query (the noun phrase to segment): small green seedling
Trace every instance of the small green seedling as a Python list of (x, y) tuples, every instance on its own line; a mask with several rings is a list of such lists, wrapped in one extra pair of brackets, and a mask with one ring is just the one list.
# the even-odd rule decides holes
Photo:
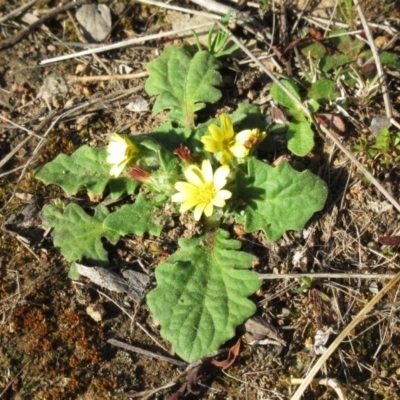
[[(230, 34), (219, 28), (218, 27), (214, 36), (214, 30), (216, 25), (214, 24), (210, 29), (208, 33), (208, 50), (210, 54), (217, 58), (230, 55), (240, 47), (235, 44), (224, 50), (230, 38)], [(230, 9), (226, 16), (219, 21), (225, 26), (228, 26), (231, 13)], [(199, 50), (200, 52), (202, 48), (198, 35), (195, 31), (192, 31), (196, 41)]]
[(295, 289), (295, 293), (299, 294), (305, 292), (310, 291), (316, 294), (324, 301), (329, 302), (330, 300), (329, 296), (328, 296), (313, 285), (315, 285), (315, 280), (314, 278), (306, 277), (300, 277), (301, 285), (299, 288)]
[(388, 128), (382, 128), (379, 134), (375, 138), (375, 142), (373, 145), (369, 146), (367, 141), (364, 137), (359, 139), (359, 144), (353, 147), (353, 151), (358, 152), (363, 152), (367, 154), (371, 159), (379, 157), (381, 165), (392, 166), (400, 161), (400, 132), (393, 134), (389, 132)]

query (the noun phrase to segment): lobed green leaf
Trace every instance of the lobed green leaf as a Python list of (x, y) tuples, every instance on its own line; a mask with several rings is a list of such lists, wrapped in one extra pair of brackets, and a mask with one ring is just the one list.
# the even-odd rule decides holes
[(153, 113), (157, 114), (166, 108), (171, 110), (167, 118), (176, 122), (180, 125), (186, 127), (194, 127), (195, 113), (205, 107), (205, 103), (213, 103), (217, 101), (221, 98), (221, 92), (214, 87), (222, 85), (222, 78), (217, 69), (221, 66), (220, 62), (207, 51), (199, 51), (193, 54), (192, 50), (185, 47), (171, 46), (167, 46), (164, 51), (163, 55), (150, 62), (147, 66), (150, 75), (146, 83), (145, 89), (149, 95), (158, 95), (153, 108)]
[(58, 208), (52, 205), (46, 205), (42, 211), (42, 219), (45, 226), (53, 228), (53, 238), (55, 247), (59, 248), (66, 259), (71, 262), (79, 260), (86, 259), (91, 265), (108, 265), (108, 255), (103, 246), (101, 241), (101, 237), (108, 237), (109, 241), (116, 242), (120, 236), (117, 232), (107, 229), (103, 223), (109, 214), (108, 209), (102, 205), (97, 206), (93, 217), (87, 214), (79, 205), (72, 203), (67, 206), (63, 212)]
[(244, 227), (247, 233), (259, 230), (264, 231), (270, 241), (274, 241), (280, 238), (286, 230), (301, 230), (313, 214), (323, 208), (327, 197), (327, 188), (325, 183), (317, 176), (308, 171), (299, 172), (295, 170), (286, 162), (282, 162), (275, 168), (255, 159), (250, 159), (247, 164), (247, 170), (240, 170), (237, 176), (239, 203), (246, 203), (244, 210)]
[(88, 192), (92, 195), (97, 195), (102, 194), (110, 178), (109, 174), (110, 166), (106, 161), (107, 153), (107, 148), (94, 148), (84, 145), (77, 150), (70, 156), (63, 154), (59, 155), (52, 161), (35, 171), (34, 177), (47, 184), (58, 184), (68, 195), (75, 195), (82, 186), (86, 187)]
[(154, 235), (159, 236), (167, 219), (165, 215), (155, 202), (153, 199), (147, 199), (143, 193), (140, 192), (134, 204), (125, 205), (107, 217), (104, 222), (104, 227), (121, 235), (131, 234), (142, 235), (146, 232)]
[(179, 242), (181, 249), (156, 268), (155, 275), (159, 286), (147, 295), (147, 302), (155, 317), (161, 324), (161, 335), (172, 343), (173, 350), (182, 358), (189, 362), (194, 362), (216, 350), (225, 342), (234, 336), (236, 327), (255, 312), (256, 306), (247, 297), (255, 292), (262, 285), (256, 273), (244, 270), (252, 265), (252, 256), (246, 253), (237, 251), (240, 247), (240, 242), (228, 239), (228, 232), (221, 230), (213, 232), (208, 232), (199, 238), (191, 239), (181, 239)]

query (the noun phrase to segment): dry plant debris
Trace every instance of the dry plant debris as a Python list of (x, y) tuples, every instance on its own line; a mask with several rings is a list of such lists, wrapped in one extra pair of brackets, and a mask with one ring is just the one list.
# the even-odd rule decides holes
[[(85, 43), (75, 12), (87, 1), (67, 2), (36, 0), (25, 4), (19, 1), (0, 2), (0, 61), (0, 100), (0, 359), (0, 398), (74, 399), (127, 397), (132, 398), (239, 399), (299, 399), (304, 391), (305, 399), (400, 399), (400, 331), (398, 290), (399, 198), (399, 78), (394, 56), (399, 58), (399, 12), (394, 2), (337, 0), (269, 2), (197, 1), (154, 2), (142, 0), (127, 6), (123, 2), (107, 4), (113, 16), (111, 30), (97, 38), (100, 44)], [(271, 118), (284, 117), (284, 126), (293, 123), (293, 109), (279, 101), (272, 107), (269, 102), (276, 99), (273, 83), (287, 76), (299, 83), (300, 104), (313, 132), (313, 148), (304, 155), (288, 151), (286, 136), (274, 131), (273, 151), (266, 149), (263, 155), (271, 164), (281, 157), (299, 170), (310, 169), (328, 184), (329, 197), (324, 209), (313, 217), (302, 232), (287, 231), (281, 239), (271, 243), (263, 232), (246, 233), (241, 224), (227, 224), (243, 248), (257, 257), (253, 267), (264, 283), (252, 299), (257, 305), (257, 324), (249, 320), (219, 354), (187, 369), (185, 363), (168, 353), (169, 344), (163, 340), (143, 298), (143, 291), (153, 289), (155, 267), (176, 251), (176, 239), (196, 237), (200, 226), (185, 214), (179, 216), (171, 209), (163, 210), (172, 221), (160, 235), (126, 236), (115, 246), (108, 244), (115, 286), (104, 285), (95, 277), (73, 282), (68, 276), (69, 266), (42, 225), (39, 211), (52, 200), (61, 197), (66, 204), (78, 200), (81, 206), (91, 210), (98, 202), (113, 207), (115, 198), (68, 196), (55, 185), (46, 186), (33, 177), (33, 171), (62, 153), (69, 155), (84, 144), (94, 148), (104, 146), (110, 133), (133, 134), (150, 132), (164, 121), (163, 113), (155, 115), (145, 109), (132, 111), (129, 106), (139, 97), (153, 106), (155, 100), (145, 94), (146, 66), (171, 44), (184, 45), (169, 18), (169, 9), (181, 14), (187, 38), (198, 25), (207, 29), (225, 14), (228, 6), (235, 9), (229, 31), (230, 41), (243, 47), (223, 60), (223, 99), (200, 113), (198, 119), (234, 112), (242, 102), (257, 105)], [(346, 105), (330, 97), (318, 112), (305, 92), (325, 91), (347, 99)], [(317, 352), (314, 341), (317, 333), (327, 336), (325, 332), (333, 332)], [(332, 55), (337, 63), (330, 69), (322, 64)], [(334, 89), (322, 78), (336, 76)], [(132, 69), (126, 75), (119, 73), (121, 64)], [(296, 91), (288, 90), (287, 98), (297, 101)], [(150, 280), (150, 287), (136, 281), (144, 276)], [(191, 22), (192, 14), (209, 19)], [(32, 23), (24, 22), (28, 13), (36, 17)], [(327, 38), (333, 30), (336, 38)]]

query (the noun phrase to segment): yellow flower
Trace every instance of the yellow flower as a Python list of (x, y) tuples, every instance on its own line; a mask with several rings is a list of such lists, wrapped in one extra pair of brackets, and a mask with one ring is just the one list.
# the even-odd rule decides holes
[(187, 168), (184, 173), (187, 182), (176, 182), (175, 189), (179, 191), (171, 197), (173, 202), (182, 202), (180, 209), (181, 214), (182, 213), (194, 207), (194, 219), (199, 221), (203, 212), (208, 217), (212, 215), (213, 211), (213, 207), (221, 207), (225, 206), (225, 200), (229, 199), (233, 194), (227, 190), (221, 190), (227, 183), (226, 179), (230, 172), (229, 167), (225, 165), (218, 168), (214, 173), (209, 159), (202, 162), (202, 168), (192, 165)]
[(139, 150), (137, 146), (127, 137), (118, 135), (119, 134), (114, 133), (110, 138), (109, 144), (107, 149), (108, 155), (107, 159), (107, 163), (112, 164), (112, 167), (110, 171), (110, 176), (118, 177), (121, 173), (127, 164), (131, 161), (134, 156)]
[(216, 156), (222, 165), (228, 164), (234, 156), (235, 157), (242, 158), (247, 156), (250, 150), (244, 146), (244, 144), (240, 143), (236, 140), (232, 122), (228, 116), (224, 114), (220, 115), (221, 128), (214, 124), (212, 124), (208, 127), (210, 134), (201, 138), (201, 142), (205, 145), (205, 150), (209, 152), (216, 153)]
[(251, 129), (244, 130), (238, 133), (235, 138), (237, 142), (241, 144), (249, 150), (260, 143), (265, 139), (267, 135), (266, 132), (261, 132), (260, 129), (256, 128), (249, 130)]

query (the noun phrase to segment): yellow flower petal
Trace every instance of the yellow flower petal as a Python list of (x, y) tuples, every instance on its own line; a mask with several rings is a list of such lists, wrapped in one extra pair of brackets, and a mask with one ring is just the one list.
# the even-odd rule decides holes
[(236, 136), (236, 141), (243, 145), (247, 148), (250, 149), (255, 146), (262, 142), (266, 137), (267, 136), (266, 132), (262, 132), (257, 128), (251, 130), (249, 129), (239, 132)]
[(111, 175), (109, 176), (118, 177), (120, 175), (125, 167), (125, 165), (127, 164), (123, 163), (118, 165), (113, 165), (109, 173)]
[(192, 199), (187, 200), (182, 204), (180, 208), (180, 212), (182, 213), (192, 208), (198, 204), (198, 199), (194, 198), (190, 198)]
[(226, 190), (221, 190), (219, 191), (218, 192), (218, 196), (219, 196), (226, 200), (232, 197), (232, 193), (230, 191)]
[(187, 182), (176, 182), (175, 187), (175, 189), (181, 192), (184, 192), (190, 195), (194, 195), (198, 192), (198, 188), (192, 184)]
[(204, 209), (204, 214), (208, 217), (210, 217), (212, 215), (213, 211), (213, 203), (210, 203), (206, 205)]
[(184, 172), (185, 177), (189, 183), (196, 186), (196, 187), (200, 186), (204, 184), (204, 178), (201, 170), (196, 166), (191, 165), (193, 166), (189, 166), (187, 170), (185, 171)]
[(225, 166), (219, 167), (214, 174), (210, 160), (203, 160), (201, 169), (193, 165), (190, 166), (183, 172), (188, 182), (176, 182), (175, 187), (178, 192), (172, 196), (172, 201), (182, 203), (180, 207), (180, 212), (184, 212), (194, 207), (194, 218), (198, 221), (203, 213), (208, 217), (212, 215), (214, 206), (219, 207), (225, 206), (225, 200), (233, 195), (227, 190), (221, 190), (226, 184), (226, 179), (230, 172), (229, 166)]
[(213, 153), (217, 153), (223, 150), (223, 141), (217, 141), (213, 138), (210, 136), (204, 136), (201, 138), (201, 142), (206, 146), (204, 146), (206, 151), (209, 152)]
[(250, 150), (243, 145), (238, 142), (234, 142), (236, 143), (232, 146), (229, 149), (235, 157), (239, 158), (243, 158), (247, 156)]
[(222, 197), (218, 196), (216, 196), (213, 201), (212, 204), (217, 207), (224, 207), (226, 203), (225, 201)]
[(227, 151), (223, 151), (219, 159), (219, 162), (223, 165), (230, 164), (228, 163), (232, 160), (233, 156), (230, 152), (226, 150)]
[(208, 128), (209, 131), (211, 135), (211, 138), (215, 140), (217, 142), (222, 142), (225, 138), (224, 132), (221, 129), (221, 128), (214, 124), (211, 124)]
[(178, 192), (178, 193), (173, 194), (171, 198), (173, 202), (185, 202), (189, 197), (190, 199), (190, 194), (183, 192)]
[(223, 129), (225, 139), (231, 139), (234, 137), (234, 133), (232, 121), (230, 119), (226, 114), (222, 114), (220, 117), (221, 124), (222, 126), (222, 131)]
[(226, 185), (226, 179), (230, 172), (229, 166), (225, 165), (221, 167), (220, 167), (215, 171), (214, 178), (214, 185), (216, 189), (217, 191)]
[(203, 173), (204, 180), (206, 183), (210, 183), (213, 182), (213, 172), (211, 164), (212, 163), (208, 160), (204, 160), (202, 163), (202, 175)]
[[(205, 203), (200, 203), (195, 207), (194, 214), (194, 219), (198, 221), (198, 219), (199, 221), (203, 212), (206, 207), (207, 204)], [(207, 215), (205, 216), (210, 216), (211, 214)]]
[(112, 165), (109, 175), (117, 177), (121, 174), (123, 170), (130, 161), (139, 150), (137, 146), (127, 137), (121, 136), (116, 133), (112, 135), (111, 134), (109, 144), (107, 150), (108, 155), (106, 159), (108, 163)]
[(236, 141), (237, 141), (242, 144), (249, 140), (252, 134), (252, 130), (248, 129), (247, 129), (240, 132), (236, 135)]

